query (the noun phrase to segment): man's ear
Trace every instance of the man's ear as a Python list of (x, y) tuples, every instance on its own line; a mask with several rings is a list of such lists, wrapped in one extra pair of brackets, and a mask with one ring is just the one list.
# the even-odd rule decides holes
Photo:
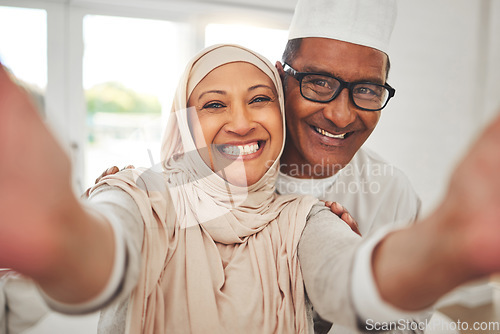
[(285, 74), (282, 63), (279, 61), (277, 61), (275, 65), (275, 66), (277, 69), (279, 74), (282, 81), (282, 83), (284, 83), (285, 75)]

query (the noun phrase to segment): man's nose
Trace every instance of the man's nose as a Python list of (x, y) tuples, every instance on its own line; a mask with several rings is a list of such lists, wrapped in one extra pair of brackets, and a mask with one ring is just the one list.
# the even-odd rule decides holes
[(255, 127), (255, 123), (251, 116), (251, 112), (244, 106), (240, 105), (238, 106), (234, 106), (231, 108), (230, 117), (229, 121), (226, 126), (226, 131), (236, 134), (240, 136), (244, 136), (250, 133)]
[(337, 97), (332, 101), (326, 104), (325, 105), (323, 113), (326, 118), (335, 124), (339, 128), (344, 128), (355, 121), (357, 113), (356, 108), (350, 100), (349, 93), (349, 89), (343, 89)]

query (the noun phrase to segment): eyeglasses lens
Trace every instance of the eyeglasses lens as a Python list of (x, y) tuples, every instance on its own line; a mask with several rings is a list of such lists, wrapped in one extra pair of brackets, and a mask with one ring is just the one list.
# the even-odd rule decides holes
[[(320, 102), (326, 102), (332, 99), (340, 89), (344, 88), (339, 80), (331, 77), (312, 74), (310, 75), (305, 75), (301, 81), (301, 91), (303, 96), (308, 99)], [(385, 106), (389, 98), (389, 90), (382, 85), (367, 83), (358, 83), (350, 87), (351, 95), (355, 105), (360, 108), (370, 110), (378, 110)]]

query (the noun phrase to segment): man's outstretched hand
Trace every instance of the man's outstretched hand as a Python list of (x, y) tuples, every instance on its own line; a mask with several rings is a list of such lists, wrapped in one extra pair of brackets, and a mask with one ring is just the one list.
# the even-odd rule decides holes
[(500, 271), (500, 114), (489, 125), (481, 134), (452, 174), (446, 196), (431, 215), (422, 221), (406, 229), (389, 234), (377, 247), (373, 256), (373, 271), (382, 297), (390, 303), (403, 309), (416, 310), (428, 307), (444, 294), (456, 287), (471, 280), (483, 277)]
[(489, 124), (453, 173), (448, 191), (443, 207), (452, 218), (448, 220), (449, 225), (444, 226), (444, 229), (455, 232), (454, 242), (459, 249), (463, 250), (464, 267), (469, 268), (471, 277), (489, 274), (496, 271), (500, 273), (500, 114), (494, 121)]

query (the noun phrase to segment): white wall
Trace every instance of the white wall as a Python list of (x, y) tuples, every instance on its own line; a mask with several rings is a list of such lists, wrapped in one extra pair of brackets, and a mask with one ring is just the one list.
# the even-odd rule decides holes
[(442, 194), (453, 166), (486, 119), (492, 116), (495, 109), (500, 107), (500, 66), (497, 62), (500, 58), (500, 5), (498, 1), (438, 0), (400, 0), (399, 13), (391, 43), (390, 54), (392, 67), (389, 82), (397, 91), (395, 97), (383, 111), (381, 121), (367, 144), (406, 172), (423, 200), (424, 213), (433, 207)]

